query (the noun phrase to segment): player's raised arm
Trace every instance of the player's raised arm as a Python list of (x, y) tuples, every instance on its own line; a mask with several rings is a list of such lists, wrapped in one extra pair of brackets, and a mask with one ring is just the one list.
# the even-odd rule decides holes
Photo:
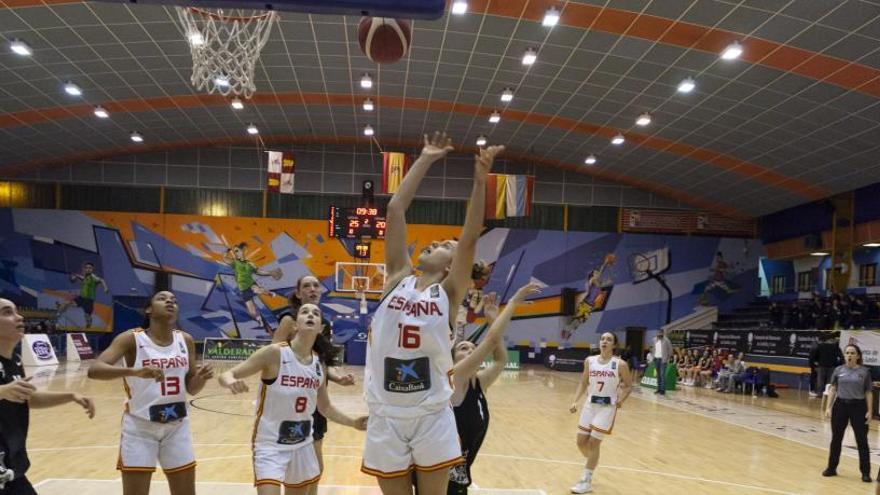
[[(488, 355), (498, 348), (498, 343), (502, 338), (510, 322), (516, 307), (523, 302), (527, 296), (538, 293), (540, 288), (535, 284), (527, 284), (519, 289), (500, 313), (491, 324), (484, 339), (470, 355), (455, 364), (453, 377), (457, 380), (462, 376), (467, 381), (478, 370), (480, 365)], [(486, 388), (503, 369), (504, 363), (499, 362), (500, 369), (487, 368), (487, 373), (479, 375)], [(466, 386), (466, 382), (461, 384), (456, 382), (456, 386)], [(494, 368), (497, 363), (493, 363)]]
[(403, 277), (409, 275), (412, 269), (412, 265), (406, 243), (406, 226), (405, 213), (412, 201), (420, 183), (432, 164), (446, 156), (453, 148), (451, 139), (444, 133), (435, 132), (432, 138), (424, 137), (424, 146), (420, 155), (413, 164), (389, 202), (386, 215), (385, 256), (387, 278), (385, 290), (392, 287)]
[[(504, 150), (504, 146), (491, 146), (480, 150), (479, 154), (475, 158), (474, 181), (464, 224), (455, 251), (448, 276), (443, 280), (443, 287), (452, 301), (458, 301), (462, 299), (470, 282), (477, 242), (484, 224), (485, 208), (485, 185), (487, 176), (497, 155)], [(450, 319), (453, 326), (455, 317), (450, 313)]]

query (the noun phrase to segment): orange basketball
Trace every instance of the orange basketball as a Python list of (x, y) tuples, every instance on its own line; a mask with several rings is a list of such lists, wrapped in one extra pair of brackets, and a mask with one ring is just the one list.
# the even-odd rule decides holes
[(371, 61), (381, 64), (394, 63), (406, 55), (409, 50), (412, 32), (410, 22), (391, 18), (373, 17), (366, 17), (361, 20), (359, 28), (359, 41), (362, 51)]

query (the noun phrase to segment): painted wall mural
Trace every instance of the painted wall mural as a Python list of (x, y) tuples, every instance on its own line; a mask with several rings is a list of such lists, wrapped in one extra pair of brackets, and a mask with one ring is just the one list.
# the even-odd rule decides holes
[[(277, 325), (276, 315), (286, 307), (288, 294), (301, 275), (316, 275), (326, 290), (322, 305), (326, 317), (334, 322), (334, 332), (341, 342), (366, 328), (379, 295), (368, 294), (367, 315), (360, 314), (360, 301), (353, 293), (336, 291), (336, 262), (355, 262), (354, 241), (328, 238), (325, 221), (50, 210), (0, 209), (0, 295), (24, 307), (55, 311), (59, 326), (70, 329), (121, 330), (140, 324), (142, 308), (155, 287), (157, 273), (164, 273), (180, 304), (179, 326), (197, 337), (263, 337)], [(701, 304), (719, 305), (723, 309), (751, 301), (757, 289), (757, 261), (763, 250), (757, 241), (721, 238), (500, 229), (489, 229), (479, 239), (477, 258), (484, 262), (476, 271), (478, 279), (464, 303), (459, 330), (468, 335), (478, 334), (484, 323), (479, 306), (480, 295), (496, 291), (504, 304), (520, 285), (534, 280), (544, 291), (530, 304), (520, 308), (508, 334), (509, 342), (536, 346), (543, 342), (579, 345), (596, 341), (596, 332), (640, 325), (650, 330), (665, 323), (666, 293), (654, 280), (635, 282), (629, 261), (637, 253), (668, 249), (669, 269), (662, 275), (673, 293), (672, 320), (687, 315)], [(456, 237), (459, 226), (411, 225), (409, 229), (410, 250), (415, 259), (417, 248), (437, 239)], [(575, 317), (561, 315), (562, 292), (567, 286), (578, 290)], [(372, 241), (371, 262), (381, 262), (384, 257), (383, 241)]]

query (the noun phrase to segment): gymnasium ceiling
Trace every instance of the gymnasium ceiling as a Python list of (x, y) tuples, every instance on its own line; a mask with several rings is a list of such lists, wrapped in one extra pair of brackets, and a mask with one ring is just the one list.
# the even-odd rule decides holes
[[(265, 142), (367, 142), (360, 132), (369, 123), (384, 147), (413, 143), (423, 132), (445, 128), (464, 147), (472, 147), (479, 134), (509, 146), (512, 156), (544, 166), (564, 168), (671, 196), (697, 207), (742, 216), (757, 216), (880, 181), (880, 0), (470, 0), (467, 15), (447, 15), (437, 21), (415, 21), (411, 53), (396, 65), (376, 66), (362, 54), (356, 41), (358, 18), (283, 13), (257, 65), (257, 93), (242, 111), (233, 111), (225, 98), (195, 91), (189, 82), (192, 58), (172, 7), (63, 0), (0, 0), (0, 39), (23, 38), (34, 50), (33, 57), (18, 57), (5, 46), (0, 49), (0, 174), (9, 176), (42, 167), (144, 151), (254, 142), (244, 131), (248, 122), (256, 123)], [(552, 4), (563, 10), (559, 25), (549, 29), (540, 24), (545, 11)], [(735, 40), (745, 49), (739, 60), (722, 61), (718, 54)], [(697, 89), (687, 95), (676, 92), (677, 85), (686, 77), (694, 77)], [(80, 98), (65, 94), (61, 85), (70, 79), (84, 90)], [(538, 61), (529, 68), (520, 63), (529, 46), (538, 49)], [(362, 91), (358, 81), (364, 71), (373, 74), (375, 88)], [(513, 88), (516, 96), (508, 105), (498, 99), (505, 86)], [(645, 111), (652, 115), (652, 124), (638, 128), (634, 120)], [(360, 106), (367, 95), (376, 102), (377, 110), (368, 114)], [(110, 110), (109, 120), (91, 115), (95, 104)], [(146, 142), (136, 146), (128, 139), (131, 130), (142, 133)], [(501, 113), (501, 123), (491, 125), (486, 118), (495, 109)], [(609, 142), (620, 131), (627, 140), (619, 147)], [(584, 158), (593, 153), (598, 164), (585, 167)]]

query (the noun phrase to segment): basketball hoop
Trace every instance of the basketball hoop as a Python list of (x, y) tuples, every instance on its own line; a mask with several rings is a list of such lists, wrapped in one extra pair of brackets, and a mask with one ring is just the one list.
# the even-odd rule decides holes
[(243, 10), (203, 9), (191, 7), (177, 7), (179, 18), (190, 46), (193, 63), (191, 82), (197, 90), (205, 90), (209, 93), (218, 92), (226, 97), (230, 93), (250, 98), (256, 90), (254, 79), (255, 66), (262, 49), (268, 40), (273, 22), (279, 18), (275, 11)]

